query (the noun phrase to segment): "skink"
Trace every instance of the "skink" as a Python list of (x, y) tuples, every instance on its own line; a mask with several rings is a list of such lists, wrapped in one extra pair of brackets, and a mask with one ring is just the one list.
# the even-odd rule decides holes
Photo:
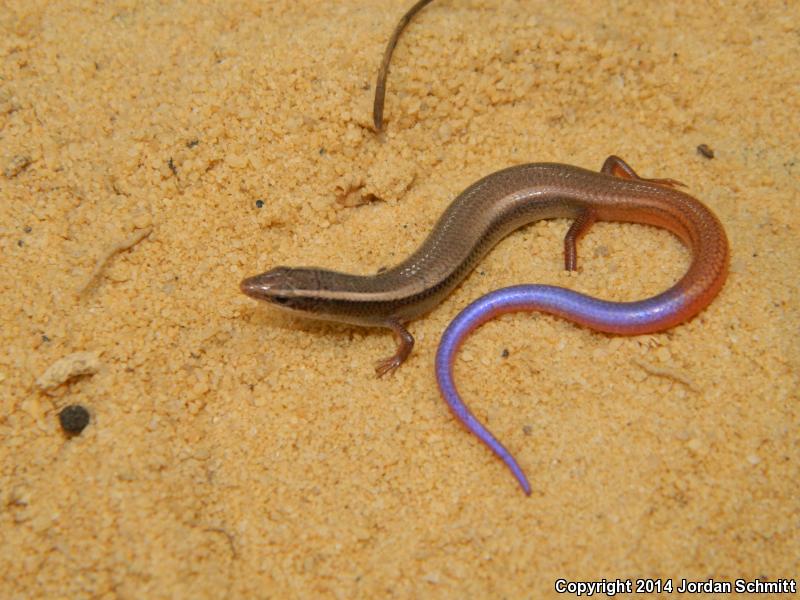
[[(530, 483), (512, 455), (477, 419), (459, 397), (453, 379), (453, 360), (468, 333), (501, 313), (524, 310), (548, 312), (601, 331), (632, 335), (662, 330), (689, 319), (709, 304), (725, 282), (729, 258), (728, 245), (724, 230), (714, 215), (699, 201), (675, 188), (678, 182), (668, 179), (642, 179), (619, 157), (609, 156), (599, 173), (572, 166), (547, 163), (521, 165), (498, 171), (471, 185), (452, 202), (422, 246), (404, 262), (375, 276), (358, 276), (320, 269), (279, 267), (241, 282), (244, 294), (314, 317), (392, 329), (399, 339), (396, 354), (377, 363), (378, 376), (395, 370), (409, 355), (415, 341), (403, 325), (431, 309), (458, 284), (499, 240), (518, 228), (536, 220), (560, 217), (575, 219), (564, 240), (565, 269), (577, 268), (577, 241), (598, 220), (642, 223), (670, 229), (691, 249), (694, 257), (687, 273), (670, 289), (652, 298), (636, 302), (608, 302), (562, 288), (543, 285), (514, 286), (486, 294), (461, 312), (446, 330), (436, 354), (436, 374), (441, 394), (459, 420), (507, 464), (526, 494), (531, 495)], [(391, 54), (406, 24), (431, 0), (420, 0), (401, 18), (387, 46), (378, 76), (373, 113), (375, 129), (381, 131), (386, 81)]]
[[(249, 296), (311, 317), (392, 329), (399, 339), (396, 354), (379, 362), (376, 369), (379, 376), (396, 369), (409, 355), (415, 341), (404, 325), (437, 305), (473, 268), (496, 243), (511, 232), (533, 221), (558, 217), (575, 219), (564, 240), (565, 266), (569, 271), (577, 268), (576, 242), (596, 220), (632, 222), (664, 227), (677, 235), (693, 252), (694, 258), (686, 275), (665, 293), (640, 303), (627, 304), (605, 303), (556, 288), (541, 288), (540, 294), (549, 289), (547, 297), (531, 304), (531, 308), (553, 312), (599, 330), (632, 335), (668, 328), (696, 314), (712, 300), (724, 282), (727, 270), (728, 248), (725, 233), (718, 220), (701, 202), (675, 188), (672, 180), (642, 179), (622, 160), (613, 156), (608, 158), (599, 173), (572, 166), (548, 163), (525, 164), (500, 170), (467, 187), (447, 208), (424, 243), (405, 261), (376, 275), (362, 276), (321, 269), (279, 267), (241, 281), (241, 290)], [(449, 328), (436, 363), (442, 392), (457, 416), (511, 466), (514, 460), (477, 422), (457, 397), (452, 381), (451, 366), (454, 353), (466, 333), (499, 311), (520, 310), (523, 304), (503, 304), (500, 310), (490, 299), (489, 304), (463, 315)]]

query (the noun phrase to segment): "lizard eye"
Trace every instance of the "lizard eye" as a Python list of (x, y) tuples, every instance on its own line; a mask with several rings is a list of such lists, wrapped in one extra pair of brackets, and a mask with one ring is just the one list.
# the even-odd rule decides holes
[(271, 299), (277, 304), (284, 305), (289, 301), (288, 297), (284, 296), (275, 296)]

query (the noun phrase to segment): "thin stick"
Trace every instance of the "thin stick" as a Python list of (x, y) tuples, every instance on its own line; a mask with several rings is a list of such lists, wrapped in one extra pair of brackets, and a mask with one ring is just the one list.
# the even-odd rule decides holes
[(386, 82), (388, 75), (389, 66), (394, 49), (402, 32), (414, 15), (433, 0), (418, 0), (399, 21), (387, 44), (377, 78), (375, 96), (373, 110), (373, 119), (375, 128), (378, 133), (382, 130), (384, 105), (386, 88)]
[(637, 359), (633, 359), (632, 362), (648, 373), (653, 375), (671, 379), (682, 384), (691, 390), (691, 391), (698, 392), (699, 388), (691, 379), (674, 369), (665, 367), (659, 367)]
[(84, 282), (76, 290), (77, 294), (82, 294), (90, 285), (100, 273), (110, 258), (115, 254), (124, 250), (131, 248), (151, 233), (153, 227), (147, 227), (136, 232), (127, 238), (119, 241), (115, 243), (105, 251), (103, 255), (98, 259), (93, 270), (87, 277)]

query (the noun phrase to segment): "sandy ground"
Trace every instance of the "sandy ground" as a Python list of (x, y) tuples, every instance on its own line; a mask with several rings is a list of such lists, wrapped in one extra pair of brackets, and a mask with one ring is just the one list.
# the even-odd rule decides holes
[[(394, 55), (382, 138), (370, 129), (373, 84), (386, 39), (410, 1), (60, 2), (7, 0), (0, 11), (0, 282), (0, 570), (4, 598), (283, 598), (454, 597), (533, 598), (553, 596), (555, 579), (656, 578), (715, 580), (792, 578), (800, 572), (798, 412), (800, 229), (798, 213), (800, 4), (793, 2), (611, 2), (435, 1), (410, 24)], [(569, 222), (562, 220), (534, 224), (503, 241), (441, 306), (409, 327), (418, 340), (413, 357), (391, 378), (376, 380), (372, 363), (393, 351), (391, 333), (288, 317), (239, 293), (239, 279), (283, 263), (368, 273), (401, 260), (419, 244), (447, 203), (475, 179), (511, 164), (552, 160), (597, 169), (609, 153), (623, 157), (643, 175), (683, 180), (724, 222), (732, 247), (731, 274), (719, 297), (700, 316), (663, 334), (626, 338), (598, 334), (555, 318), (522, 313), (491, 322), (470, 339), (457, 362), (456, 377), (467, 402), (518, 457), (535, 490), (526, 498), (503, 465), (457, 424), (438, 395), (432, 365), (439, 335), (460, 309), (484, 292), (513, 283), (542, 281), (617, 300), (653, 296), (679, 278), (689, 255), (669, 232), (641, 226), (598, 223), (579, 246), (580, 272), (564, 273), (560, 244)], [(96, 370), (43, 391), (36, 382), (56, 361), (77, 352), (91, 352)], [(83, 404), (93, 419), (81, 435), (67, 439), (56, 416), (68, 404)], [(715, 150), (713, 160), (696, 153), (701, 142)]]

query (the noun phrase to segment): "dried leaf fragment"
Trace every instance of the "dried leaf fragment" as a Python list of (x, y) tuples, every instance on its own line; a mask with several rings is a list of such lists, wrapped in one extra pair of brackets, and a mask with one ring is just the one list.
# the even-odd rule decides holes
[(4, 168), (3, 173), (6, 178), (10, 179), (14, 177), (24, 170), (32, 163), (32, 159), (29, 156), (17, 155), (10, 160)]
[(51, 390), (71, 379), (78, 376), (93, 374), (99, 370), (101, 364), (97, 352), (83, 351), (73, 353), (59, 359), (50, 366), (36, 381), (37, 386), (43, 390)]

